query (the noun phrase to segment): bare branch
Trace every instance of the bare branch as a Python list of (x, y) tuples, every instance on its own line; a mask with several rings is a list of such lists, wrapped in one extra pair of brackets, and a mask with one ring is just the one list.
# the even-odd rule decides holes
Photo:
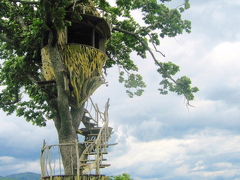
[(153, 46), (156, 52), (160, 53), (163, 57), (166, 57), (165, 54), (164, 54), (160, 51), (159, 51), (154, 43), (152, 43)]
[[(143, 39), (136, 34), (132, 32), (130, 32), (126, 30), (115, 27), (114, 26), (113, 31), (116, 31), (131, 35), (132, 36), (133, 36), (138, 39), (141, 43), (148, 51), (152, 57), (155, 63), (161, 68), (163, 68), (162, 64), (159, 62), (153, 52), (148, 45), (148, 43)], [(175, 79), (174, 79), (170, 76), (167, 77), (174, 82), (176, 85), (177, 83)]]
[(158, 61), (153, 52), (148, 45), (148, 44), (145, 40), (141, 38), (136, 34), (132, 32), (126, 31), (126, 30), (115, 27), (114, 26), (113, 31), (116, 31), (131, 35), (132, 36), (133, 36), (138, 39), (141, 43), (148, 51), (151, 55), (155, 63), (161, 67), (162, 69), (162, 66)]
[[(164, 55), (161, 51), (158, 50), (155, 43), (153, 41), (152, 44), (156, 52), (160, 53), (163, 57), (165, 57), (165, 53)], [(149, 34), (148, 34), (151, 39), (153, 37)]]

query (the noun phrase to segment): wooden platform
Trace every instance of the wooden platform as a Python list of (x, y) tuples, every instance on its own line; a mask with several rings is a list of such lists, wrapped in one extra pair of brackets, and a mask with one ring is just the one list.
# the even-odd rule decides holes
[(71, 176), (73, 175), (67, 176), (68, 175), (63, 175), (61, 176), (55, 176), (49, 177), (51, 176), (46, 177), (42, 177), (41, 180), (105, 180), (110, 180), (110, 178), (106, 176), (102, 175), (83, 175), (79, 176), (79, 179), (76, 177), (78, 176)]

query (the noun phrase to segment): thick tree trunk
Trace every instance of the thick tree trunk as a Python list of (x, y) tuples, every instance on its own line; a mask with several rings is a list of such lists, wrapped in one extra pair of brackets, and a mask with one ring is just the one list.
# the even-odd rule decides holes
[(77, 167), (77, 158), (76, 149), (74, 143), (78, 142), (78, 139), (76, 131), (80, 124), (83, 115), (84, 109), (83, 105), (79, 107), (76, 105), (74, 106), (73, 102), (69, 102), (69, 85), (68, 81), (66, 72), (66, 68), (60, 56), (58, 48), (62, 47), (49, 47), (49, 53), (54, 69), (55, 76), (57, 88), (57, 117), (55, 121), (55, 125), (58, 133), (59, 143), (62, 144), (74, 144), (72, 145), (68, 145), (60, 146), (61, 155), (65, 172), (65, 175), (76, 175)]
[[(75, 145), (74, 144), (72, 145), (68, 145), (60, 146), (60, 150), (62, 158), (63, 165), (64, 167), (65, 175), (76, 175), (77, 169), (77, 157)], [(59, 137), (59, 143), (61, 144), (65, 144), (74, 143), (78, 140), (77, 137), (76, 133), (69, 134), (65, 134), (63, 135), (60, 130)]]
[[(65, 175), (76, 175), (77, 173), (77, 160), (76, 142), (78, 142), (78, 138), (76, 132), (80, 124), (81, 120), (83, 116), (84, 106), (80, 107), (71, 108), (72, 124), (72, 128), (73, 130), (69, 132), (68, 131), (64, 131), (65, 128), (58, 129), (58, 133), (59, 143), (62, 144), (70, 144), (75, 143), (72, 145), (62, 146), (60, 146), (61, 155), (65, 172)], [(80, 156), (84, 149), (78, 145), (78, 155)]]
[[(60, 150), (62, 158), (63, 165), (64, 167), (65, 175), (76, 175), (77, 169), (77, 158), (75, 146), (74, 144), (72, 145), (68, 145), (60, 146)], [(60, 130), (59, 135), (59, 142), (60, 144), (64, 144), (75, 143), (77, 141), (77, 137), (76, 134), (72, 133), (66, 134), (62, 134)]]

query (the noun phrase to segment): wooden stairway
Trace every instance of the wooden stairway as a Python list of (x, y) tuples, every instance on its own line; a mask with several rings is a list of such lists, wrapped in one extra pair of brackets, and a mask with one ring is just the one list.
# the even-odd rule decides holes
[[(110, 166), (110, 164), (103, 164), (103, 160), (104, 161), (108, 160), (103, 156), (107, 154), (108, 154), (108, 147), (117, 144), (108, 144), (108, 141), (110, 137), (112, 132), (112, 128), (108, 126), (108, 113), (109, 103), (107, 102), (104, 113), (98, 112), (101, 116), (97, 119), (101, 119), (103, 121), (101, 122), (102, 126), (98, 126), (99, 122), (94, 120), (93, 119), (88, 117), (84, 119), (83, 123), (85, 127), (78, 130), (77, 132), (85, 137), (83, 144), (85, 148), (81, 155), (79, 159), (80, 163), (80, 170), (82, 174), (87, 174), (91, 173), (92, 170), (95, 170), (97, 175), (100, 174), (100, 170), (101, 168), (105, 168)], [(97, 109), (96, 107), (95, 110)]]

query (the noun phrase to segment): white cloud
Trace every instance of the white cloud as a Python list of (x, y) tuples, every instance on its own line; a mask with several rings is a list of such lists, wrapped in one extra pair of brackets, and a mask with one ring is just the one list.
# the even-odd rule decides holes
[[(57, 142), (57, 138), (56, 131), (52, 122), (49, 121), (47, 124), (47, 127), (39, 127), (31, 125), (31, 123), (25, 121), (24, 119), (15, 117), (16, 116), (7, 116), (2, 112), (0, 112), (1, 114), (0, 125), (1, 123), (0, 130), (0, 138), (1, 146), (0, 153), (2, 153), (5, 155), (9, 155), (13, 152), (20, 154), (26, 154), (30, 153), (32, 156), (31, 152), (40, 152), (40, 149), (42, 145), (43, 140), (46, 139), (47, 143), (52, 143)], [(33, 157), (28, 157), (31, 158)]]
[(226, 162), (222, 162), (220, 163), (216, 163), (212, 165), (218, 168), (223, 168), (228, 169), (233, 167), (233, 164), (231, 163)]
[(239, 173), (240, 168), (237, 169), (223, 170), (211, 172), (212, 171), (208, 172), (210, 171), (204, 171), (196, 173), (194, 173), (194, 175), (198, 175), (204, 178), (209, 178), (207, 179), (217, 177), (225, 178), (229, 178), (233, 177), (240, 174)]
[(238, 6), (240, 5), (240, 0), (224, 0), (224, 2), (231, 5)]
[(124, 154), (119, 154), (113, 151), (110, 159), (112, 166), (111, 168), (113, 172), (117, 173), (122, 171), (122, 169), (127, 169), (130, 174), (137, 175), (141, 174), (145, 176), (156, 178), (163, 175), (161, 171), (157, 172), (155, 168), (160, 169), (168, 167), (168, 171), (171, 171), (173, 177), (184, 176), (188, 177), (189, 176), (214, 177), (218, 176), (231, 177), (236, 175), (240, 175), (239, 171), (240, 167), (236, 162), (227, 162), (223, 160), (227, 156), (235, 153), (235, 157), (240, 155), (240, 135), (231, 134), (230, 132), (212, 129), (207, 129), (198, 133), (187, 135), (182, 138), (161, 139), (154, 141), (146, 142), (142, 142), (131, 136), (126, 137), (125, 144), (119, 144), (120, 147), (116, 147), (113, 149), (122, 149), (121, 146), (124, 145)]
[(238, 98), (238, 93), (240, 89), (239, 83), (240, 79), (238, 75), (240, 66), (238, 53), (240, 49), (240, 42), (222, 42), (216, 46), (207, 53), (204, 58), (203, 58), (194, 66), (197, 73), (196, 73), (194, 78), (199, 85), (202, 92), (201, 91), (202, 96), (204, 94), (205, 97), (212, 98), (225, 101), (225, 103), (235, 103), (234, 99)]
[(240, 66), (238, 61), (239, 57), (238, 53), (235, 52), (239, 52), (240, 48), (240, 42), (223, 42), (219, 44), (208, 54), (206, 62), (207, 61), (209, 60), (209, 64), (212, 66), (218, 67), (221, 68), (236, 68), (236, 69)]
[(205, 163), (201, 160), (199, 162), (198, 160), (195, 164), (193, 169), (191, 170), (194, 171), (200, 171), (205, 169), (207, 167), (203, 164)]
[(10, 163), (14, 161), (14, 158), (9, 156), (0, 156), (0, 164)]

